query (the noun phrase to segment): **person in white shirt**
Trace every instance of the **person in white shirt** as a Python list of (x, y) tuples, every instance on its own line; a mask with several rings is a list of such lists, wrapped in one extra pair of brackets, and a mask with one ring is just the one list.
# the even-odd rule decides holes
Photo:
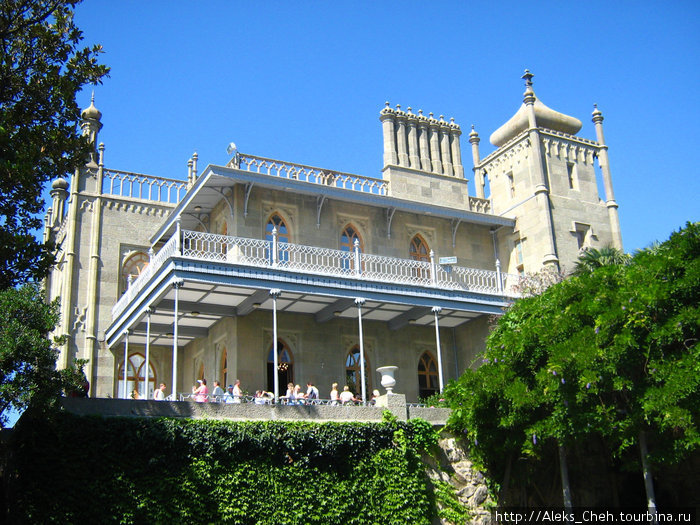
[(312, 382), (308, 381), (307, 384), (306, 399), (310, 401), (316, 400), (319, 399), (319, 393), (318, 389), (314, 386)]
[(159, 388), (154, 391), (154, 400), (161, 401), (165, 400), (165, 396), (164, 391), (165, 393), (166, 386), (164, 383), (160, 383)]
[(212, 394), (214, 401), (219, 402), (222, 400), (222, 396), (224, 395), (224, 391), (220, 384), (219, 380), (215, 380), (214, 383), (214, 388)]
[(240, 380), (236, 379), (235, 383), (234, 384), (233, 393), (234, 403), (242, 403), (243, 393), (240, 387)]
[(353, 393), (349, 390), (349, 386), (345, 385), (342, 393), (340, 393), (340, 400), (342, 404), (348, 404), (353, 402), (356, 401), (356, 400)]

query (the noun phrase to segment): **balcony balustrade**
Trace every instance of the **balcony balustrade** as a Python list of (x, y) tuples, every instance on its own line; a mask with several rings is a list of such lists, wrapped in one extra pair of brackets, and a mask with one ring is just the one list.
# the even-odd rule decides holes
[(138, 294), (159, 268), (171, 257), (200, 261), (207, 261), (274, 269), (327, 277), (355, 278), (366, 281), (380, 282), (513, 297), (517, 295), (513, 290), (513, 285), (517, 284), (518, 276), (494, 271), (455, 266), (443, 267), (435, 263), (435, 257), (431, 255), (431, 261), (421, 261), (361, 253), (357, 245), (353, 251), (348, 251), (278, 242), (274, 231), (272, 241), (182, 230), (180, 243), (177, 234), (173, 236), (152, 259), (140, 276), (135, 280), (113, 308), (112, 313), (113, 318), (117, 317)]

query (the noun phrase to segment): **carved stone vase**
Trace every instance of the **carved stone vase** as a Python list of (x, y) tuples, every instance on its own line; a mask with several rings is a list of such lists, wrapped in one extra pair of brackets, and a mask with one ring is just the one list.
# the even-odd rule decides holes
[(381, 375), (381, 385), (387, 390), (387, 394), (391, 394), (394, 386), (396, 382), (394, 375), (395, 371), (399, 368), (396, 366), (384, 366), (376, 369)]

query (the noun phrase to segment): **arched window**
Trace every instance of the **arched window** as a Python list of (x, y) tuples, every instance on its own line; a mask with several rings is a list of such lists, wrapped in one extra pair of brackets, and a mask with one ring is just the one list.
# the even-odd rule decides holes
[(124, 263), (122, 267), (121, 278), (122, 276), (121, 289), (121, 293), (124, 293), (128, 287), (129, 278), (130, 276), (133, 283), (149, 264), (149, 257), (146, 253), (138, 252), (131, 255)]
[(221, 362), (221, 372), (224, 389), (229, 383), (228, 378), (227, 348), (226, 347), (222, 347)]
[(437, 362), (430, 352), (425, 351), (419, 359), (418, 370), (419, 397), (424, 399), (438, 392), (439, 388)]
[[(417, 261), (426, 262), (430, 262), (430, 250), (427, 244), (421, 235), (416, 235), (411, 241), (409, 249), (410, 258)], [(415, 268), (413, 272), (414, 277), (425, 279), (429, 277), (429, 271), (425, 268)]]
[(430, 261), (429, 248), (422, 236), (417, 235), (411, 240), (410, 247), (410, 255), (411, 259), (422, 261)]
[[(283, 340), (278, 339), (277, 347), (278, 353), (278, 365), (277, 372), (280, 395), (284, 395), (288, 383), (294, 382), (294, 376), (293, 372), (294, 362), (293, 356), (287, 344)], [(267, 362), (267, 391), (274, 392), (274, 345), (271, 345), (268, 353)]]
[(273, 213), (268, 220), (265, 231), (265, 239), (271, 243), (271, 246), (269, 259), (272, 260), (272, 245), (273, 237), (272, 232), (275, 227), (277, 231), (278, 247), (278, 261), (283, 263), (289, 260), (289, 252), (286, 244), (290, 242), (290, 236), (289, 229), (284, 219), (277, 213)]
[[(345, 366), (346, 370), (346, 384), (356, 396), (361, 395), (361, 388), (362, 382), (360, 373), (361, 369), (360, 360), (360, 350), (358, 345), (356, 345), (347, 353)], [(372, 391), (370, 370), (369, 361), (365, 354), (365, 372), (366, 392), (369, 393)]]
[[(341, 233), (340, 246), (341, 251), (354, 253), (356, 239), (358, 242), (358, 248), (361, 253), (364, 252), (362, 239), (353, 225), (349, 223)], [(342, 262), (343, 269), (354, 269), (354, 258), (344, 259)]]
[(156, 381), (155, 372), (152, 363), (149, 363), (149, 386), (147, 394), (145, 391), (145, 358), (142, 354), (136, 353), (128, 357), (126, 391), (124, 388), (124, 361), (121, 362), (118, 370), (119, 386), (118, 397), (123, 398), (126, 392), (126, 397), (130, 397), (133, 390), (137, 390), (142, 398), (151, 399), (155, 389)]

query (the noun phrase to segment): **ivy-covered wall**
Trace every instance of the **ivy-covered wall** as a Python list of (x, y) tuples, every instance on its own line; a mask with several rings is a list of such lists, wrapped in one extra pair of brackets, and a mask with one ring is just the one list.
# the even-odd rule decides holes
[[(23, 420), (16, 428), (8, 449), (5, 477), (6, 501), (12, 522), (53, 523), (190, 523), (331, 524), (377, 523), (382, 524), (429, 523), (437, 515), (435, 490), (426, 476), (418, 453), (434, 445), (437, 433), (422, 419), (401, 423), (394, 420), (371, 424), (349, 423), (229, 422), (215, 420), (86, 417), (63, 413), (50, 420)], [(462, 510), (449, 503), (442, 505), (458, 519)]]

